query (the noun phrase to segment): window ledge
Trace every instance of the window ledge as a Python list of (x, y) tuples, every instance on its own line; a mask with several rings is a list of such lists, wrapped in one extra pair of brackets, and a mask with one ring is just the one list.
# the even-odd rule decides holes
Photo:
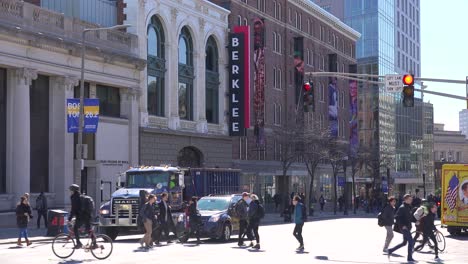
[(116, 124), (127, 125), (129, 124), (129, 120), (125, 118), (121, 118), (105, 116), (99, 116), (100, 122), (111, 123)]

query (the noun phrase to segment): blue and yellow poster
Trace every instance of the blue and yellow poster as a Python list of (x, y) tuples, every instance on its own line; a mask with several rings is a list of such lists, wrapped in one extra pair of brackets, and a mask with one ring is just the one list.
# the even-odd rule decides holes
[[(95, 133), (97, 132), (99, 117), (99, 99), (84, 99), (84, 124), (83, 133)], [(74, 98), (72, 99), (67, 99), (67, 103), (66, 107), (67, 111), (67, 127), (68, 133), (78, 133), (79, 123), (79, 114), (80, 100)]]

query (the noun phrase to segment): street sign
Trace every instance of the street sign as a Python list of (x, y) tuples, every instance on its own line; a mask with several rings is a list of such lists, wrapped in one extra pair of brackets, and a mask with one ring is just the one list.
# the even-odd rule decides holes
[(403, 75), (391, 74), (387, 74), (389, 75), (385, 75), (385, 83), (386, 91), (392, 93), (402, 92), (402, 90), (404, 85), (402, 81)]
[(341, 187), (345, 187), (345, 180), (346, 180), (344, 176), (338, 176), (337, 180), (338, 182), (338, 186)]

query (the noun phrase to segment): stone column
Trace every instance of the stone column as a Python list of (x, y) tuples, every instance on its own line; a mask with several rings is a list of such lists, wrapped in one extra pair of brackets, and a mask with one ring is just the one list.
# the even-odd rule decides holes
[(125, 105), (125, 112), (128, 119), (129, 139), (128, 137), (129, 142), (128, 157), (129, 166), (137, 166), (139, 162), (139, 109), (138, 104), (140, 96), (140, 91), (138, 87), (133, 87), (123, 92), (122, 100), (124, 101)]
[[(167, 98), (166, 96), (169, 111), (168, 116), (169, 117), (168, 124), (169, 129), (175, 130), (179, 129), (180, 125), (180, 119), (178, 109), (178, 88), (179, 84), (178, 75), (178, 48), (179, 32), (168, 32), (168, 36), (171, 40), (171, 43), (167, 47), (168, 53), (166, 58), (177, 58), (175, 59), (167, 59), (166, 61), (168, 70), (167, 73), (166, 90)], [(172, 25), (177, 25), (178, 10), (174, 8), (171, 11), (171, 21)]]
[(51, 89), (50, 98), (49, 130), (50, 136), (49, 144), (50, 154), (49, 160), (50, 166), (50, 191), (55, 193), (56, 197), (55, 202), (57, 207), (63, 207), (70, 202), (67, 189), (73, 182), (73, 169), (74, 149), (73, 134), (67, 132), (67, 118), (66, 99), (73, 98), (74, 87), (79, 84), (79, 78), (74, 76), (58, 76), (50, 78)]
[(8, 82), (7, 89), (8, 102), (11, 102), (7, 115), (7, 175), (9, 175), (9, 188), (8, 192), (15, 194), (15, 200), (24, 193), (30, 191), (30, 87), (32, 80), (37, 79), (37, 71), (29, 68), (8, 69)]
[(194, 119), (197, 123), (196, 129), (198, 133), (207, 133), (208, 131), (206, 116), (206, 50), (206, 43), (204, 38), (205, 34), (205, 26), (206, 22), (203, 18), (199, 18), (199, 34), (200, 38), (197, 45), (195, 45), (199, 50), (195, 51), (194, 58), (195, 65), (194, 66), (195, 71), (194, 88)]

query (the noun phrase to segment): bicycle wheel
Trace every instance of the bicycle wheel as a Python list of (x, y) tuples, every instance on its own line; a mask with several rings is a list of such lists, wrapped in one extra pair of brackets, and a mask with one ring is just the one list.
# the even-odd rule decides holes
[(91, 245), (91, 252), (94, 257), (100, 260), (102, 260), (108, 258), (111, 254), (113, 250), (113, 243), (111, 238), (106, 235), (100, 234), (96, 236), (96, 245)]
[(438, 248), (441, 252), (445, 250), (446, 246), (445, 238), (443, 234), (439, 231), (436, 231), (435, 234), (436, 239), (438, 244)]
[(52, 250), (55, 255), (60, 258), (64, 259), (69, 257), (74, 253), (75, 249), (75, 242), (73, 238), (67, 234), (63, 233), (61, 233), (55, 237), (52, 243)]

